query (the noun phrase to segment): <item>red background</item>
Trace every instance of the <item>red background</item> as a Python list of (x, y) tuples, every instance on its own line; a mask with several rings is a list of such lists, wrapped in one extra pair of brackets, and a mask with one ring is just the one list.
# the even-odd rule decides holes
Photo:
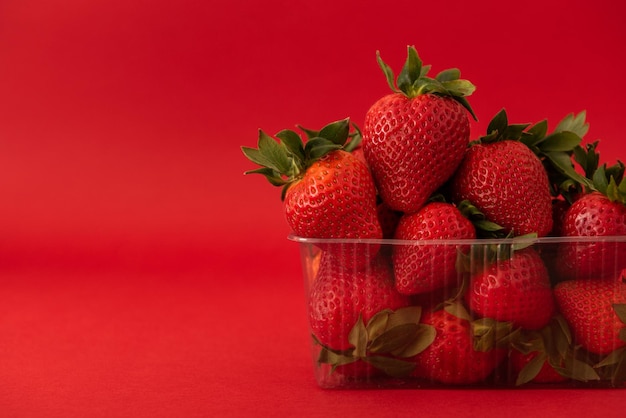
[(479, 88), (470, 100), (480, 120), (471, 126), (474, 138), (483, 133), (490, 118), (504, 106), (513, 122), (534, 122), (547, 118), (552, 127), (566, 114), (586, 110), (591, 127), (587, 140), (601, 139), (601, 155), (610, 163), (625, 156), (621, 121), (626, 85), (622, 80), (626, 6), (613, 0), (580, 1), (468, 2), (453, 0), (444, 3), (328, 1), (235, 1), (3, 0), (0, 4), (0, 406), (3, 416), (192, 416), (234, 414), (288, 415), (308, 412), (316, 416), (377, 410), (392, 416), (417, 408), (434, 415), (455, 410), (473, 415), (531, 413), (540, 406), (554, 415), (576, 416), (582, 410), (611, 414), (608, 404), (626, 406), (621, 391), (406, 391), (324, 392), (315, 386), (310, 363), (297, 247), (288, 241), (278, 192), (261, 178), (241, 175), (253, 166), (240, 154), (240, 145), (255, 146), (258, 128), (270, 133), (299, 124), (313, 128), (348, 116), (360, 125), (369, 106), (389, 90), (375, 60), (376, 49), (397, 72), (404, 61), (407, 45), (415, 45), (425, 63), (433, 64), (433, 72), (455, 66)]

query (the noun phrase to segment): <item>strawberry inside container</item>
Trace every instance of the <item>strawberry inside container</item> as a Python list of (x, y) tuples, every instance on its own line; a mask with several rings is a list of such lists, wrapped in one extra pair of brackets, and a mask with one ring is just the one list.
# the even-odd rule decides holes
[[(590, 387), (623, 387), (626, 380), (626, 247), (626, 236), (573, 238), (556, 237), (495, 239), (397, 240), (310, 239), (291, 235), (290, 239), (300, 246), (314, 374), (320, 387), (331, 389), (457, 387), (538, 387), (561, 388)], [(564, 257), (573, 255), (579, 265), (576, 274), (565, 268)], [(418, 281), (420, 285), (410, 290), (397, 279), (399, 270), (406, 280)]]

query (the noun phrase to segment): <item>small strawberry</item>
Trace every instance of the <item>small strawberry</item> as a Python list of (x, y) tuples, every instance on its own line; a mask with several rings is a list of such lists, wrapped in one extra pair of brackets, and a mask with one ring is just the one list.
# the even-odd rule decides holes
[(470, 310), (478, 316), (504, 322), (511, 322), (513, 326), (525, 329), (539, 329), (543, 327), (549, 322), (555, 311), (555, 305), (552, 294), (550, 280), (547, 269), (538, 253), (531, 246), (520, 250), (512, 250), (512, 255), (507, 254), (508, 247), (499, 248), (500, 254), (484, 268), (472, 274), (470, 278), (468, 289), (465, 295), (465, 300)]
[(577, 133), (563, 130), (568, 127), (562, 122), (552, 134), (546, 136), (547, 126), (545, 121), (540, 122), (529, 128), (529, 124), (508, 124), (508, 118), (503, 108), (490, 122), (487, 135), (472, 143), (451, 183), (453, 200), (457, 202), (468, 200), (474, 205), (491, 221), (503, 227), (506, 234), (523, 235), (534, 233), (541, 237), (550, 234), (553, 225), (552, 210), (552, 185), (546, 165), (562, 171), (563, 160), (569, 161), (569, 156), (582, 139)]
[(374, 177), (382, 200), (394, 210), (409, 213), (417, 211), (436, 190), (453, 174), (464, 155), (469, 139), (470, 130), (468, 112), (475, 116), (465, 97), (471, 94), (475, 88), (469, 81), (459, 79), (461, 73), (456, 69), (445, 70), (433, 78), (426, 76), (431, 66), (424, 66), (414, 47), (409, 47), (407, 60), (396, 81), (390, 67), (385, 64), (378, 53), (378, 62), (393, 92), (383, 97), (373, 104), (366, 114), (363, 129), (363, 150)]
[(346, 350), (352, 345), (349, 339), (349, 333), (360, 318), (365, 322), (369, 321), (377, 312), (387, 309), (393, 310), (410, 305), (408, 298), (398, 293), (394, 285), (391, 267), (386, 258), (380, 256), (366, 269), (360, 271), (354, 269), (346, 268), (345, 264), (329, 253), (324, 253), (321, 259), (317, 277), (313, 283), (309, 297), (309, 323), (313, 334), (320, 344), (334, 350)]
[[(263, 174), (271, 184), (284, 187), (282, 195), (287, 223), (297, 236), (311, 238), (331, 238), (376, 239), (382, 238), (382, 231), (377, 217), (376, 206), (376, 191), (372, 176), (366, 164), (348, 152), (358, 144), (357, 136), (346, 144), (350, 136), (348, 119), (329, 124), (319, 131), (304, 130), (309, 139), (304, 144), (300, 135), (290, 130), (284, 130), (276, 134), (279, 142), (259, 130), (258, 149), (242, 147), (245, 156), (263, 168), (245, 172)], [(371, 246), (363, 249), (375, 253), (376, 249)]]
[(626, 284), (623, 279), (616, 280), (582, 279), (564, 281), (555, 286), (554, 295), (560, 311), (572, 330), (574, 341), (590, 352), (601, 355), (605, 355), (626, 346)]
[(624, 177), (624, 166), (621, 162), (607, 169), (605, 165), (599, 167), (594, 171), (592, 180), (585, 182), (587, 193), (578, 198), (570, 207), (565, 214), (562, 227), (562, 237), (591, 237), (594, 241), (587, 241), (583, 239), (573, 242), (564, 242), (559, 249), (559, 276), (564, 279), (610, 277), (626, 267), (626, 239), (622, 239), (626, 234), (626, 181)]
[[(392, 255), (396, 283), (396, 287), (400, 293), (408, 295), (424, 293), (459, 282), (460, 275), (456, 268), (458, 252), (462, 247), (458, 245), (444, 243), (440, 245), (429, 242), (412, 242), (399, 244), (393, 246)], [(415, 213), (403, 215), (396, 229), (394, 238), (400, 240), (420, 241), (472, 239), (476, 238), (476, 231), (470, 220), (463, 216), (460, 210), (452, 204), (443, 202), (429, 202)], [(470, 249), (465, 247), (466, 252)]]
[(496, 347), (485, 350), (478, 350), (475, 346), (475, 342), (471, 319), (466, 311), (461, 306), (455, 306), (449, 310), (450, 306), (423, 314), (422, 323), (432, 326), (437, 331), (433, 342), (424, 350), (414, 357), (416, 367), (413, 375), (417, 377), (440, 383), (460, 385), (482, 382), (489, 377), (506, 356), (506, 350)]

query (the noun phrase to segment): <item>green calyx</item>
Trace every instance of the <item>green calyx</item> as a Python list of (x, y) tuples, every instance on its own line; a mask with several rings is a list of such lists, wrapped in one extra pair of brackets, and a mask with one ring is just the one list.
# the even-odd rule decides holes
[(423, 64), (414, 46), (408, 46), (407, 58), (401, 71), (396, 79), (393, 71), (381, 58), (379, 51), (377, 51), (377, 60), (379, 65), (386, 77), (388, 84), (392, 91), (405, 94), (407, 97), (412, 98), (422, 94), (429, 93), (453, 98), (465, 107), (470, 113), (475, 120), (478, 120), (466, 97), (471, 95), (475, 91), (476, 87), (468, 80), (460, 79), (460, 70), (456, 68), (444, 70), (437, 74), (435, 78), (427, 77), (432, 66)]
[(574, 344), (568, 324), (562, 316), (556, 315), (544, 328), (534, 331), (524, 330), (518, 339), (513, 342), (512, 347), (525, 355), (535, 352), (535, 357), (518, 373), (516, 385), (522, 385), (532, 381), (539, 373), (546, 363), (563, 377), (583, 382), (599, 380), (600, 376), (579, 352), (579, 347)]
[(624, 180), (625, 166), (623, 162), (619, 161), (612, 166), (603, 165), (599, 165), (600, 158), (597, 149), (599, 141), (588, 144), (584, 149), (581, 145), (574, 150), (574, 160), (584, 173), (581, 180), (573, 179), (567, 185), (570, 189), (578, 193), (596, 191), (608, 197), (610, 201), (626, 204), (626, 180)]
[(349, 333), (348, 339), (353, 348), (341, 351), (332, 349), (321, 344), (314, 334), (313, 339), (316, 344), (322, 346), (317, 363), (331, 365), (331, 373), (335, 371), (337, 367), (355, 362), (360, 360), (368, 363), (392, 377), (407, 377), (415, 367), (415, 363), (408, 360), (427, 348), (434, 341), (436, 334), (434, 327), (419, 323), (422, 311), (418, 305), (398, 309), (394, 311), (387, 309), (377, 313), (365, 324), (360, 316), (358, 320)]
[[(329, 124), (318, 130), (307, 129), (300, 126), (297, 127), (303, 131), (306, 137), (306, 142), (298, 132), (287, 129), (280, 131), (275, 135), (276, 139), (259, 130), (257, 148), (247, 147), (241, 147), (243, 153), (251, 161), (261, 166), (257, 169), (247, 171), (243, 174), (262, 174), (273, 186), (283, 186), (283, 196), (289, 185), (300, 178), (303, 174), (313, 163), (329, 153), (336, 150), (342, 149), (349, 152), (358, 146), (361, 140), (360, 130), (346, 118)], [(355, 131), (350, 132), (351, 125)]]

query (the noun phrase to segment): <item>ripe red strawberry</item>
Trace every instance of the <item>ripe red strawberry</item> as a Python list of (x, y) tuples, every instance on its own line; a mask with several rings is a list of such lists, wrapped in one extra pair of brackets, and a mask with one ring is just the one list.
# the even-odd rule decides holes
[(394, 285), (391, 267), (384, 257), (378, 257), (369, 268), (361, 271), (352, 269), (346, 269), (344, 264), (326, 253), (322, 258), (317, 277), (312, 286), (309, 297), (309, 323), (313, 334), (319, 343), (333, 350), (345, 350), (350, 348), (349, 334), (360, 317), (366, 324), (377, 312), (387, 309), (393, 310), (409, 305), (408, 298), (399, 294)]
[(453, 314), (444, 309), (434, 311), (425, 313), (422, 319), (422, 323), (433, 326), (436, 331), (435, 339), (425, 350), (415, 356), (416, 367), (414, 372), (414, 376), (436, 382), (456, 385), (477, 383), (485, 380), (505, 358), (507, 351), (499, 347), (484, 351), (477, 351), (474, 347), (474, 338), (470, 320), (465, 315), (459, 316)]
[(541, 258), (534, 249), (530, 247), (515, 251), (510, 257), (497, 258), (484, 269), (472, 274), (465, 299), (470, 310), (480, 317), (493, 319), (502, 322), (510, 322), (516, 327), (520, 327), (524, 329), (539, 329), (547, 325), (555, 311), (555, 305), (552, 294), (550, 280), (547, 269)]
[(383, 97), (373, 104), (366, 114), (363, 130), (363, 150), (374, 177), (382, 200), (394, 210), (411, 213), (417, 211), (426, 201), (453, 173), (462, 159), (468, 144), (470, 131), (468, 112), (473, 113), (465, 97), (471, 94), (475, 88), (468, 80), (459, 80), (460, 72), (456, 69), (443, 71), (434, 78), (427, 77), (429, 66), (423, 66), (414, 47), (409, 47), (407, 60), (396, 82), (392, 70), (378, 57), (378, 62), (386, 76), (393, 93)]
[[(376, 206), (376, 191), (371, 173), (364, 162), (347, 151), (357, 145), (355, 140), (345, 143), (350, 138), (348, 119), (327, 125), (319, 131), (304, 130), (309, 138), (305, 144), (295, 131), (284, 130), (276, 134), (278, 142), (261, 131), (259, 132), (258, 149), (242, 147), (243, 152), (249, 159), (263, 167), (246, 173), (261, 173), (274, 185), (283, 187), (283, 196), (286, 219), (293, 232), (300, 237), (315, 238), (331, 238), (378, 239), (382, 238), (382, 231), (377, 217)], [(376, 252), (374, 246), (366, 249)]]
[[(431, 243), (412, 243), (394, 245), (392, 255), (396, 283), (396, 287), (400, 293), (410, 295), (428, 292), (458, 282), (460, 275), (455, 266), (460, 246), (449, 244), (435, 245)], [(451, 204), (442, 202), (429, 202), (414, 214), (404, 214), (397, 227), (394, 238), (401, 240), (419, 240), (472, 239), (476, 238), (476, 231), (472, 223), (461, 212), (458, 208)], [(470, 248), (465, 248), (466, 253)]]
[[(559, 248), (557, 271), (561, 280), (584, 278), (615, 277), (621, 269), (626, 268), (626, 239), (620, 237), (626, 236), (626, 181), (624, 177), (625, 167), (621, 161), (610, 167), (599, 164), (601, 158), (596, 150), (599, 141), (586, 145), (586, 149), (577, 146), (575, 157), (579, 170), (568, 173), (569, 189), (574, 191), (574, 198), (567, 199), (573, 202), (564, 215), (560, 233), (565, 237), (584, 237), (579, 240), (563, 243)], [(583, 171), (585, 175), (580, 175), (577, 171)]]
[(614, 276), (622, 269), (626, 268), (626, 239), (618, 239), (612, 242), (610, 236), (626, 236), (626, 205), (618, 201), (612, 201), (606, 196), (598, 192), (593, 192), (578, 199), (567, 211), (563, 222), (562, 235), (566, 237), (597, 237), (593, 242), (586, 242), (582, 240), (578, 242), (566, 242), (559, 247), (559, 274), (562, 279), (605, 277)]
[(488, 220), (503, 227), (505, 233), (519, 236), (533, 233), (541, 237), (550, 234), (553, 225), (552, 208), (552, 181), (557, 182), (562, 180), (552, 172), (560, 173), (564, 170), (571, 170), (570, 155), (582, 139), (576, 131), (585, 131), (577, 125), (582, 123), (578, 117), (574, 126), (569, 122), (571, 117), (564, 119), (551, 134), (546, 136), (547, 123), (542, 121), (529, 128), (529, 124), (508, 124), (508, 118), (504, 109), (493, 118), (488, 127), (488, 134), (472, 144), (451, 183), (453, 198), (456, 202), (468, 200), (482, 212)]
[(555, 286), (554, 295), (560, 311), (572, 330), (574, 341), (590, 352), (601, 355), (606, 355), (626, 346), (626, 285), (622, 276), (621, 280), (580, 279), (561, 282)]

